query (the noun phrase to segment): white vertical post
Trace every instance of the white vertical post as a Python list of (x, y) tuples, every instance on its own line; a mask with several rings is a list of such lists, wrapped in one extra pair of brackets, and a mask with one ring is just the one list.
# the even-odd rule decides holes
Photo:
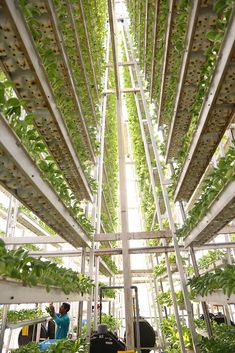
[(7, 313), (9, 305), (4, 305), (2, 311), (2, 319), (0, 335), (0, 352), (4, 351), (3, 350), (4, 340), (5, 331), (7, 322)]
[[(83, 301), (79, 301), (78, 308), (78, 313), (77, 330), (77, 338), (81, 336), (82, 330), (82, 323), (83, 305)], [(86, 248), (84, 247), (82, 248), (81, 263), (81, 274), (85, 274), (86, 255)]]
[(9, 236), (10, 234), (10, 227), (12, 215), (12, 211), (13, 197), (14, 196), (10, 195), (9, 203), (8, 212), (7, 218), (6, 229), (6, 236)]
[(115, 77), (116, 91), (117, 100), (116, 103), (118, 133), (118, 145), (119, 167), (120, 202), (121, 214), (121, 235), (122, 247), (123, 271), (125, 307), (126, 338), (127, 349), (134, 349), (134, 336), (133, 319), (132, 300), (131, 279), (130, 266), (129, 245), (129, 241), (127, 236), (128, 230), (128, 219), (126, 187), (126, 167), (125, 163), (124, 140), (124, 121), (122, 111), (122, 98), (120, 90), (120, 77), (118, 63), (118, 57), (116, 39), (117, 33), (114, 18), (115, 8), (112, 0), (108, 0), (109, 20), (110, 24), (112, 45)]

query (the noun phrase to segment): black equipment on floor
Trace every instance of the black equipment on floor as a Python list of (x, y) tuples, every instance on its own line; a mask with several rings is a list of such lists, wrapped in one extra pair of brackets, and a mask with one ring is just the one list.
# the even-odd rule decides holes
[[(36, 338), (37, 326), (37, 324), (33, 325), (31, 325), (28, 327), (28, 331), (26, 334), (22, 328), (21, 330), (18, 337), (18, 345), (21, 346), (25, 345), (31, 342), (35, 342)], [(47, 331), (43, 323), (41, 326), (40, 336), (40, 340), (41, 339), (45, 340), (47, 337)]]
[[(147, 322), (144, 318), (140, 317), (139, 319), (140, 337), (140, 347), (147, 347), (150, 349), (141, 349), (141, 353), (148, 353), (154, 348), (156, 340), (156, 337), (155, 332), (153, 328), (148, 321)], [(137, 346), (136, 337), (136, 320), (134, 323), (134, 332), (135, 346)]]
[(92, 334), (90, 342), (90, 353), (116, 353), (119, 351), (125, 351), (126, 347), (124, 343), (116, 336), (112, 333), (108, 331), (107, 330), (107, 326), (105, 325), (99, 325), (98, 328), (98, 332)]

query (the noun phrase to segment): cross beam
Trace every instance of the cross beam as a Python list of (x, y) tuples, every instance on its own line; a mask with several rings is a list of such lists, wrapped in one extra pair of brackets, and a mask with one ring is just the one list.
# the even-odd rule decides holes
[[(129, 248), (129, 254), (147, 254), (154, 253), (154, 254), (158, 253), (158, 254), (174, 252), (175, 251), (173, 246), (156, 246), (152, 247), (147, 247)], [(34, 252), (32, 251), (28, 254), (34, 257), (44, 256), (49, 257), (54, 257), (58, 256), (63, 257), (76, 257), (81, 255), (81, 250), (79, 249), (77, 250), (53, 251), (40, 251)], [(225, 242), (223, 243), (214, 243), (204, 244), (200, 246), (195, 247), (194, 250), (197, 251), (215, 249), (220, 249), (235, 248), (235, 242)], [(121, 255), (123, 250), (122, 248), (106, 248), (104, 249), (98, 249), (94, 251), (95, 255), (96, 256), (117, 255)], [(190, 251), (182, 246), (179, 247), (181, 252), (185, 252)], [(87, 250), (87, 256), (89, 253)]]

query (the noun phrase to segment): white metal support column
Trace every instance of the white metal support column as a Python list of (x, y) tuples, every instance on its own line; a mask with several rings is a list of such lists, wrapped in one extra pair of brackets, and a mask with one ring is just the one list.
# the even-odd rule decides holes
[[(82, 323), (83, 305), (83, 301), (79, 301), (78, 314), (77, 334), (77, 338), (81, 337), (82, 329)], [(85, 270), (86, 256), (86, 248), (82, 248), (81, 263), (81, 274), (85, 274)]]
[[(5, 332), (7, 324), (7, 314), (9, 306), (10, 305), (3, 305), (2, 316), (1, 324), (0, 341), (0, 351), (1, 353), (3, 349)], [(12, 219), (12, 212), (14, 197), (11, 195), (10, 195), (8, 211), (7, 217), (6, 230), (6, 236), (7, 238), (10, 234), (10, 230)]]
[[(182, 289), (184, 297), (186, 307), (188, 315), (189, 325), (193, 343), (193, 346), (196, 353), (200, 352), (198, 345), (198, 341), (194, 321), (192, 306), (189, 298), (186, 279), (183, 266), (178, 243), (176, 235), (176, 231), (171, 209), (168, 195), (164, 181), (164, 176), (161, 165), (160, 158), (155, 139), (154, 135), (152, 122), (148, 108), (141, 80), (138, 74), (139, 72), (138, 66), (134, 57), (132, 42), (128, 29), (125, 25), (124, 27), (126, 31), (128, 40), (134, 61), (134, 65), (137, 76), (142, 101), (148, 126), (151, 142), (153, 149), (155, 159), (160, 182), (166, 209), (168, 219), (171, 231), (172, 231), (172, 236), (175, 252), (177, 264), (179, 271), (181, 282)], [(172, 298), (174, 304), (174, 295)], [(170, 265), (167, 263), (167, 267)]]
[[(139, 120), (142, 138), (144, 145), (145, 152), (150, 178), (154, 200), (156, 208), (157, 217), (159, 225), (160, 230), (164, 229), (162, 222), (161, 213), (159, 203), (159, 199), (157, 195), (156, 190), (154, 176), (148, 146), (144, 129), (143, 121), (138, 99), (135, 93), (135, 101)], [(176, 294), (175, 295), (173, 280), (171, 271), (167, 252), (164, 253), (167, 267), (167, 272), (170, 286), (171, 290), (172, 298), (176, 320), (182, 352), (184, 353), (186, 352), (184, 344), (183, 336), (178, 309)], [(126, 41), (125, 35), (123, 34), (124, 45), (127, 58), (127, 60), (133, 60), (135, 63), (134, 53), (132, 45), (130, 41), (130, 36), (128, 28), (124, 25), (125, 32), (127, 35), (128, 40), (131, 53), (131, 58), (129, 57), (128, 48)], [(130, 67), (129, 70), (131, 78), (132, 83), (133, 87), (135, 85), (133, 71), (133, 67)], [(138, 86), (141, 81), (139, 77), (138, 71), (136, 71), (136, 75), (138, 79)], [(166, 241), (163, 240), (163, 245), (166, 246)], [(159, 317), (161, 319), (160, 314)]]
[(116, 89), (117, 103), (116, 101), (117, 113), (118, 139), (119, 170), (120, 199), (121, 217), (121, 226), (122, 232), (121, 236), (123, 252), (122, 251), (123, 267), (124, 293), (125, 303), (125, 312), (126, 334), (126, 339), (127, 349), (134, 349), (134, 335), (133, 320), (132, 297), (131, 283), (130, 266), (129, 241), (127, 236), (128, 230), (127, 198), (126, 189), (126, 169), (125, 162), (124, 139), (124, 124), (122, 110), (122, 100), (120, 88), (120, 79), (118, 61), (117, 45), (116, 40), (117, 37), (116, 24), (114, 20), (115, 8), (112, 0), (108, 0), (109, 20), (110, 24), (114, 66)]

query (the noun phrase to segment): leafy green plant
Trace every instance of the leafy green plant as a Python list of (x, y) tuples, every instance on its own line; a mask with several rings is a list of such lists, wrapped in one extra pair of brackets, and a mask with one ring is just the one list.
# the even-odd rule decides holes
[(171, 307), (172, 306), (172, 302), (171, 291), (169, 290), (165, 292), (161, 292), (161, 293), (157, 295), (156, 299), (157, 301), (160, 305), (164, 305), (168, 307)]
[[(121, 326), (121, 320), (117, 319), (111, 315), (104, 313), (102, 313), (102, 324), (106, 324), (107, 325), (107, 329), (113, 333), (114, 332)], [(87, 327), (85, 324), (82, 329), (82, 336), (85, 337), (86, 335)], [(94, 330), (94, 320), (92, 320), (91, 325), (91, 329)], [(100, 320), (100, 316), (98, 314), (98, 318), (97, 321), (99, 324)]]
[(235, 294), (235, 265), (226, 264), (223, 268), (218, 268), (211, 272), (207, 273), (203, 275), (197, 276), (192, 277), (188, 282), (192, 290), (197, 294), (202, 296), (213, 293), (215, 290), (222, 289), (225, 294), (229, 297), (231, 294)]
[(14, 250), (6, 250), (3, 241), (0, 241), (0, 276), (13, 278), (21, 281), (24, 286), (35, 286), (39, 284), (46, 286), (46, 290), (49, 291), (51, 287), (55, 286), (61, 288), (65, 294), (69, 294), (70, 292), (85, 293), (90, 293), (93, 283), (93, 282), (90, 278), (69, 269), (63, 268), (52, 262), (48, 261), (43, 261), (40, 259), (33, 258), (28, 255), (28, 252), (21, 248)]
[[(171, 290), (169, 290), (165, 292), (161, 292), (156, 298), (160, 305), (164, 305), (168, 307), (171, 307), (173, 304), (171, 292)], [(178, 291), (175, 291), (177, 302), (178, 305), (184, 305), (184, 301), (183, 292), (180, 290), (176, 290)]]
[[(181, 353), (181, 349), (180, 345), (178, 329), (177, 328), (176, 321), (175, 317), (172, 315), (167, 318), (164, 318), (161, 324), (161, 329), (167, 343), (167, 349), (164, 351), (167, 353)], [(191, 349), (193, 348), (191, 336), (189, 328), (182, 322), (181, 325), (183, 336), (184, 342), (186, 349)]]

